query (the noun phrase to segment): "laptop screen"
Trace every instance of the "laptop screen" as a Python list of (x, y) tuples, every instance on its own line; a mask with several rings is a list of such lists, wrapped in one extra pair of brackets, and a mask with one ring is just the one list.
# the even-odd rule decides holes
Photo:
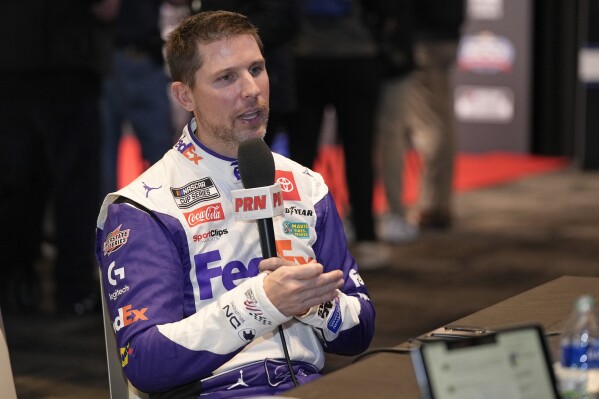
[(422, 344), (412, 354), (413, 365), (423, 398), (446, 399), (484, 398), (489, 399), (544, 399), (559, 398), (548, 349), (542, 329), (538, 326), (520, 326), (473, 338), (461, 338), (453, 340), (439, 340)]

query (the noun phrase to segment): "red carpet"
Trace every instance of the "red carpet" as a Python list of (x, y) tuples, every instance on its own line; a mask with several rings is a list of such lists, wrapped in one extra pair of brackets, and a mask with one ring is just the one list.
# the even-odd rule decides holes
[[(499, 152), (477, 154), (461, 153), (457, 155), (454, 179), (454, 191), (461, 192), (504, 183), (532, 175), (562, 169), (568, 164), (567, 159), (559, 157), (548, 157), (523, 154)], [(315, 163), (314, 169), (323, 175), (333, 194), (342, 216), (347, 209), (348, 199), (345, 181), (344, 160), (342, 148), (338, 146), (323, 146)], [(141, 157), (141, 150), (137, 139), (132, 135), (127, 135), (122, 138), (118, 159), (118, 183), (120, 188), (136, 178), (148, 166)], [(411, 204), (416, 200), (418, 191), (419, 177), (421, 166), (418, 156), (415, 152), (409, 152), (406, 157), (406, 166), (403, 177), (405, 188), (403, 196), (404, 203)], [(377, 182), (374, 188), (374, 202), (373, 207), (376, 214), (386, 211), (387, 205), (382, 184)]]

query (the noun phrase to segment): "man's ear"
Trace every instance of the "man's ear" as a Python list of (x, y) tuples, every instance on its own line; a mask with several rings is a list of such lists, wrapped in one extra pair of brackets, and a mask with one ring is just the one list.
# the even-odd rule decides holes
[(176, 81), (171, 84), (171, 89), (173, 96), (182, 107), (189, 112), (193, 112), (195, 108), (195, 102), (190, 89), (188, 85), (178, 81)]

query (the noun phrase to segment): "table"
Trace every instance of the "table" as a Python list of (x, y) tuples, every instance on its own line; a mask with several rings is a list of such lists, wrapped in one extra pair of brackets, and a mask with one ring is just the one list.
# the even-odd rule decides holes
[[(346, 399), (383, 398), (419, 398), (419, 391), (409, 354), (398, 354), (380, 353), (365, 358), (351, 365), (324, 376), (316, 381), (283, 394), (282, 396), (304, 399), (342, 398)], [(572, 308), (574, 302), (581, 294), (590, 294), (599, 298), (599, 277), (585, 277), (563, 276), (467, 316), (452, 323), (477, 326), (492, 330), (512, 325), (534, 323), (538, 323), (544, 327), (547, 332), (561, 330)], [(557, 340), (554, 336), (549, 342), (555, 351), (557, 344)], [(396, 348), (406, 348), (409, 343), (401, 343)]]

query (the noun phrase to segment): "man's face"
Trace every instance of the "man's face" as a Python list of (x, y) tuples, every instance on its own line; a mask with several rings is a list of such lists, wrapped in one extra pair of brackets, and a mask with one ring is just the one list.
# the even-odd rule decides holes
[(264, 137), (269, 111), (269, 82), (264, 59), (254, 38), (249, 34), (198, 45), (204, 62), (195, 74), (195, 86), (190, 92), (193, 102), (192, 106), (198, 125), (197, 135), (205, 144), (224, 155), (236, 156), (237, 146), (249, 138)]

